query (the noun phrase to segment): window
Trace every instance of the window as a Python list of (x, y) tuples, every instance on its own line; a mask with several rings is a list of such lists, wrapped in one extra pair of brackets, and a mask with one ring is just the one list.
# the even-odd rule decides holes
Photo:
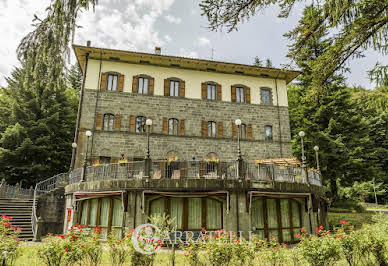
[(213, 121), (209, 121), (207, 125), (207, 136), (210, 137), (216, 137), (216, 122)]
[(210, 100), (216, 100), (216, 94), (217, 92), (216, 85), (212, 84), (207, 84), (207, 99)]
[(246, 124), (241, 124), (240, 129), (241, 130), (240, 134), (240, 138), (243, 139), (247, 139), (247, 128)]
[(118, 75), (114, 74), (108, 74), (107, 81), (107, 90), (110, 91), (117, 91), (118, 83)]
[(161, 197), (150, 202), (150, 211), (149, 216), (162, 215), (165, 213), (173, 220), (174, 225), (178, 230), (196, 231), (199, 232), (203, 226), (208, 230), (215, 230), (222, 229), (222, 210), (223, 206), (221, 201), (210, 198), (195, 198)]
[(99, 163), (102, 164), (110, 164), (111, 162), (111, 157), (101, 156), (99, 158)]
[[(255, 232), (260, 239), (275, 237), (280, 242), (293, 242), (297, 241), (296, 234), (300, 232), (302, 226), (301, 209), (301, 203), (296, 199), (285, 199), (263, 198), (256, 197), (252, 199), (251, 216), (252, 225), (255, 229)], [(267, 220), (267, 223), (263, 222)]]
[(122, 237), (123, 221), (123, 214), (122, 203), (121, 198), (111, 197), (104, 197), (106, 198), (91, 199), (83, 200), (79, 209), (79, 217), (78, 221), (81, 225), (85, 225), (89, 228), (94, 228), (98, 226), (102, 228), (101, 237), (106, 240), (108, 234), (112, 232), (118, 236), (118, 237)]
[(267, 104), (267, 105), (271, 104), (271, 93), (270, 89), (263, 89), (262, 87), (261, 92), (261, 103), (263, 104)]
[(244, 103), (245, 101), (245, 88), (241, 87), (236, 87), (236, 102)]
[(172, 119), (169, 119), (168, 126), (168, 131), (169, 135), (178, 135), (179, 120), (174, 118), (170, 118)]
[(135, 132), (140, 133), (144, 133), (146, 132), (145, 128), (146, 130), (145, 124), (146, 126), (146, 117), (142, 116), (138, 116), (137, 118), (136, 116), (136, 121), (135, 130), (136, 128)]
[(216, 173), (217, 175), (218, 169), (219, 157), (214, 153), (209, 153), (206, 157), (205, 159), (206, 163), (205, 173), (207, 174), (212, 173)]
[(140, 77), (138, 79), (138, 93), (141, 94), (148, 94), (149, 88), (149, 80), (148, 78)]
[(179, 81), (171, 80), (170, 81), (170, 92), (169, 96), (171, 96), (178, 97), (179, 95), (180, 82)]
[(112, 114), (104, 114), (103, 121), (103, 128), (102, 130), (108, 131), (112, 131), (114, 127), (114, 115)]
[(267, 140), (272, 141), (273, 139), (272, 126), (267, 125), (266, 127), (265, 125), (265, 140)]

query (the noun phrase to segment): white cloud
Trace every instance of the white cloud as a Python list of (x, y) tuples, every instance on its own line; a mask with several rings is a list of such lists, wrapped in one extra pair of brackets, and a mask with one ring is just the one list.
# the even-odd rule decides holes
[[(167, 37), (160, 37), (155, 28), (157, 21), (172, 5), (175, 0), (137, 0), (133, 1), (121, 0), (112, 0), (108, 1), (99, 1), (94, 13), (92, 10), (81, 13), (77, 22), (82, 28), (77, 29), (75, 37), (75, 43), (80, 44), (86, 44), (86, 40), (91, 40), (93, 46), (142, 51), (152, 51), (155, 46), (161, 46), (166, 42), (171, 40)], [(0, 86), (5, 84), (4, 76), (9, 76), (14, 66), (18, 64), (15, 51), (22, 38), (33, 29), (31, 25), (34, 13), (37, 13), (39, 17), (44, 17), (46, 8), (52, 0), (29, 1), (23, 0), (0, 0), (0, 31), (2, 34), (2, 40), (0, 46)]]
[(165, 35), (164, 36), (164, 40), (167, 42), (171, 42), (172, 40), (172, 38), (167, 34)]
[(195, 51), (190, 51), (183, 48), (180, 48), (179, 51), (179, 56), (193, 58), (199, 58), (198, 53)]
[(2, 35), (0, 46), (0, 86), (5, 86), (6, 84), (4, 77), (9, 76), (14, 66), (19, 65), (16, 56), (16, 50), (22, 38), (33, 29), (32, 24), (33, 15), (36, 13), (39, 17), (43, 17), (46, 8), (49, 4), (50, 0), (31, 1), (19, 0), (0, 0), (0, 31)]
[(210, 44), (210, 40), (205, 37), (200, 37), (199, 40), (199, 45), (202, 46), (206, 46)]
[(177, 17), (175, 17), (169, 14), (170, 15), (165, 16), (165, 19), (169, 22), (175, 24), (180, 24), (181, 22), (181, 18)]

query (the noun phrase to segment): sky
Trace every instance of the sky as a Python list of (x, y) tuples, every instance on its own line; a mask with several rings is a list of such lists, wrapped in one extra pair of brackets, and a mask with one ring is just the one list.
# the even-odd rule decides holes
[[(89, 39), (94, 47), (99, 47), (146, 52), (154, 52), (154, 46), (162, 46), (162, 54), (182, 56), (246, 64), (253, 64), (256, 55), (263, 59), (270, 58), (276, 68), (289, 63), (286, 57), (289, 43), (283, 34), (288, 32), (296, 25), (302, 10), (301, 6), (296, 6), (289, 18), (281, 19), (277, 17), (279, 9), (273, 6), (258, 14), (250, 20), (238, 26), (238, 30), (231, 33), (224, 31), (214, 32), (209, 30), (207, 18), (202, 16), (198, 0), (99, 0), (95, 10), (85, 11), (80, 15), (77, 23), (80, 27), (76, 32), (74, 43), (84, 45)], [(42, 19), (51, 0), (0, 0), (0, 30), (2, 38), (0, 45), (0, 86), (6, 86), (5, 77), (9, 76), (13, 68), (19, 65), (16, 54), (16, 49), (22, 38), (29, 32), (33, 30), (32, 21), (35, 14)], [(373, 68), (377, 61), (387, 64), (388, 59), (373, 51), (366, 51), (365, 57), (351, 60), (346, 66), (350, 68), (350, 73), (346, 73), (348, 86), (360, 86), (370, 89), (375, 86), (368, 79), (367, 71)]]

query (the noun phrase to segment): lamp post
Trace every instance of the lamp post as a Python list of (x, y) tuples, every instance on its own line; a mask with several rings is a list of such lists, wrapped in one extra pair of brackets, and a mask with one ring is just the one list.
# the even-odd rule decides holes
[(148, 177), (150, 177), (151, 166), (152, 162), (150, 156), (150, 134), (152, 123), (153, 123), (151, 119), (147, 119), (146, 121), (147, 131), (147, 149), (145, 161), (145, 175)]
[[(75, 154), (77, 146), (77, 143), (73, 142), (71, 146), (72, 146), (72, 154)], [(74, 168), (74, 162), (73, 157), (71, 163), (70, 167), (70, 171), (72, 171)]]
[(240, 119), (236, 119), (235, 122), (236, 127), (237, 125), (237, 132), (238, 150), (238, 156), (237, 160), (238, 164), (238, 178), (242, 178), (242, 158), (240, 142), (240, 131), (241, 125), (242, 123)]
[(314, 148), (313, 148), (315, 152), (316, 157), (316, 161), (317, 167), (318, 172), (320, 172), (319, 159), (318, 153), (319, 149), (319, 146), (314, 146)]
[(83, 173), (82, 177), (81, 182), (84, 181), (85, 181), (86, 174), (87, 162), (88, 149), (89, 141), (90, 136), (92, 136), (92, 132), (89, 130), (88, 129), (85, 133), (85, 134), (87, 137), (86, 147), (84, 159), (83, 168)]
[(304, 131), (300, 131), (298, 134), (301, 139), (301, 150), (302, 154), (301, 158), (302, 162), (302, 176), (306, 177), (306, 173), (305, 169), (306, 165), (305, 162), (306, 164), (306, 157), (304, 153), (304, 146), (303, 137), (305, 136), (305, 132)]

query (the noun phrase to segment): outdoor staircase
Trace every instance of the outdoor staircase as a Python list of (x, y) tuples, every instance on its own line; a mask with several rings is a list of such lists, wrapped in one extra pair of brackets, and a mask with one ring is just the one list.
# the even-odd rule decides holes
[(11, 220), (12, 226), (17, 226), (22, 228), (22, 231), (19, 236), (20, 240), (27, 241), (31, 241), (33, 238), (32, 226), (31, 221), (32, 208), (33, 204), (33, 199), (12, 199), (0, 198), (0, 216), (3, 215), (10, 216), (14, 219)]

